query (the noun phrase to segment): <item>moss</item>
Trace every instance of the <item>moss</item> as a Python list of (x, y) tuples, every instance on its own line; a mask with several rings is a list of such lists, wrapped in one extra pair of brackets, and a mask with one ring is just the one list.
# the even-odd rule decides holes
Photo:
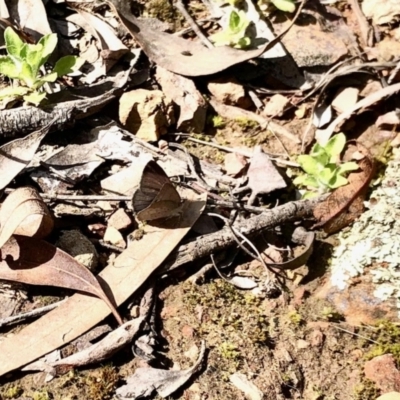
[(223, 128), (226, 124), (226, 122), (223, 117), (222, 117), (218, 115), (215, 115), (210, 117), (210, 123), (212, 127), (217, 129), (219, 128)]
[(299, 326), (303, 321), (303, 318), (299, 312), (295, 311), (290, 311), (288, 315), (289, 319), (293, 325)]
[(252, 130), (259, 127), (259, 123), (258, 122), (247, 118), (239, 117), (234, 120), (238, 126), (244, 130)]
[(111, 399), (119, 381), (120, 380), (119, 375), (115, 367), (109, 364), (104, 366), (99, 369), (93, 374), (82, 378), (82, 383), (86, 384), (87, 390), (88, 398), (92, 400), (104, 400)]
[(365, 356), (366, 361), (378, 356), (391, 353), (395, 359), (396, 365), (399, 369), (400, 365), (400, 326), (397, 325), (389, 321), (383, 320), (375, 325), (375, 331), (371, 334), (368, 330), (368, 335), (370, 339), (376, 342)]
[[(23, 391), (23, 389), (19, 386), (11, 386), (13, 387), (9, 387), (2, 395), (4, 399), (14, 399), (18, 398), (22, 395)], [(0, 397), (1, 399), (1, 395)]]
[(222, 331), (223, 333), (220, 338), (220, 342), (228, 341), (231, 334), (238, 336), (253, 346), (268, 343), (269, 338), (268, 331), (268, 322), (260, 299), (250, 293), (241, 291), (223, 280), (217, 279), (208, 284), (197, 287), (191, 286), (185, 297), (185, 302), (191, 307), (193, 312), (196, 306), (201, 305), (207, 313), (207, 321), (198, 327), (199, 335), (204, 335), (211, 334), (216, 331)]
[(53, 399), (53, 396), (46, 390), (40, 390), (42, 391), (37, 391), (35, 392), (31, 395), (33, 400), (49, 400)]
[(356, 387), (354, 393), (354, 400), (375, 400), (381, 393), (380, 391), (371, 380), (366, 379)]
[(159, 19), (166, 22), (175, 23), (176, 14), (173, 6), (170, 1), (166, 0), (151, 0), (146, 3), (146, 10), (149, 16), (155, 18)]

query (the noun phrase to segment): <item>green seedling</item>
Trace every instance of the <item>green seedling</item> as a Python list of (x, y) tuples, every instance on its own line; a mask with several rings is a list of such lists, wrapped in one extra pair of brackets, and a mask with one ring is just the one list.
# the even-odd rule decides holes
[(346, 185), (348, 182), (344, 175), (350, 172), (358, 169), (357, 163), (353, 162), (340, 163), (340, 155), (344, 148), (346, 141), (344, 133), (335, 134), (324, 147), (317, 143), (313, 146), (309, 155), (300, 155), (297, 160), (301, 167), (306, 173), (299, 176), (292, 182), (299, 186), (304, 186), (309, 190), (304, 193), (303, 197), (308, 198), (325, 193), (342, 186)]
[(266, 7), (267, 7), (271, 4), (272, 4), (278, 9), (284, 12), (288, 12), (293, 13), (295, 10), (295, 4), (294, 0), (259, 0), (258, 4), (260, 8), (262, 10)]
[(8, 27), (4, 33), (7, 56), (0, 56), (0, 73), (11, 79), (16, 80), (19, 85), (8, 87), (0, 91), (0, 100), (5, 99), (13, 100), (22, 98), (24, 101), (37, 105), (45, 98), (46, 93), (43, 89), (43, 84), (51, 82), (55, 82), (57, 78), (68, 74), (80, 68), (84, 61), (77, 56), (66, 56), (59, 59), (50, 73), (42, 74), (40, 69), (47, 61), (55, 49), (58, 39), (56, 34), (50, 34), (43, 36), (37, 44), (33, 44), (25, 43), (11, 27)]
[(214, 34), (210, 36), (210, 40), (214, 42), (215, 45), (220, 46), (226, 45), (238, 48), (243, 48), (248, 47), (251, 43), (250, 37), (246, 36), (246, 31), (251, 21), (248, 18), (246, 14), (243, 10), (237, 10), (233, 9), (230, 14), (228, 19), (228, 23), (226, 27), (220, 32)]

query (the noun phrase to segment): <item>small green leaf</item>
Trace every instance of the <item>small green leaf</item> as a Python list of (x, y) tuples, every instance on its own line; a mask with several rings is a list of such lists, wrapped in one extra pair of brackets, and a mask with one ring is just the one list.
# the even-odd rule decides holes
[(61, 76), (67, 75), (73, 72), (78, 70), (84, 63), (84, 59), (80, 58), (76, 56), (67, 56), (60, 58), (56, 63), (54, 69), (52, 71), (57, 73), (58, 77), (63, 77)]
[(29, 88), (20, 86), (18, 87), (12, 87), (10, 86), (0, 90), (0, 100), (10, 97), (10, 98), (21, 97), (29, 92)]
[(342, 175), (347, 172), (353, 171), (359, 169), (359, 165), (355, 162), (346, 162), (348, 163), (341, 164), (338, 168), (338, 174), (341, 175)]
[(42, 37), (39, 42), (38, 44), (42, 45), (43, 47), (42, 57), (40, 66), (42, 66), (48, 59), (55, 49), (57, 44), (58, 40), (57, 34), (53, 33), (54, 34), (49, 34)]
[(21, 70), (18, 79), (22, 80), (29, 88), (32, 88), (36, 80), (36, 75), (34, 75), (31, 67), (26, 61), (22, 61), (21, 66)]
[(243, 49), (250, 46), (251, 42), (251, 38), (247, 36), (243, 36), (245, 37), (240, 38), (235, 46), (235, 47)]
[(233, 10), (232, 10), (229, 17), (229, 21), (228, 26), (231, 31), (236, 31), (240, 25), (240, 15), (237, 11)]
[(35, 79), (37, 77), (41, 64), (43, 51), (43, 47), (41, 44), (31, 45), (33, 44), (28, 44), (26, 54), (26, 59), (25, 57), (26, 62), (30, 65), (32, 75)]
[(309, 155), (301, 155), (299, 156), (298, 156), (297, 160), (300, 165), (305, 172), (310, 175), (316, 176), (323, 167), (320, 163), (311, 156)]
[(338, 158), (340, 154), (343, 150), (346, 142), (346, 138), (344, 134), (342, 132), (331, 137), (330, 139), (325, 146), (325, 150), (326, 152), (329, 156), (331, 161), (329, 162), (337, 162)]
[(330, 183), (332, 179), (337, 173), (335, 166), (329, 165), (329, 166), (325, 168), (318, 174), (318, 178), (320, 182), (324, 184), (325, 186), (329, 186)]
[(211, 35), (209, 38), (216, 46), (229, 46), (231, 43), (231, 34), (224, 31), (222, 31)]
[(7, 27), (4, 32), (4, 36), (7, 52), (11, 57), (15, 57), (16, 59), (20, 59), (21, 51), (25, 43), (24, 43), (16, 32), (11, 27)]
[(57, 77), (57, 73), (53, 72), (51, 73), (46, 75), (36, 80), (32, 88), (34, 89), (38, 89), (43, 86), (46, 82), (55, 82), (58, 76)]
[(46, 94), (45, 92), (39, 92), (35, 91), (23, 97), (23, 100), (27, 102), (36, 105), (37, 107), (44, 98), (45, 98)]
[(288, 12), (293, 13), (295, 10), (295, 4), (290, 0), (271, 0), (275, 7), (284, 12)]
[(331, 189), (335, 189), (339, 187), (344, 186), (348, 184), (348, 180), (342, 176), (336, 174), (334, 178), (330, 183), (329, 186)]
[(302, 197), (304, 199), (310, 199), (315, 197), (319, 194), (316, 192), (314, 192), (308, 191), (304, 193)]
[(318, 182), (315, 178), (308, 175), (302, 175), (297, 177), (293, 180), (293, 184), (297, 186), (302, 186), (313, 187), (318, 188), (319, 186)]
[(11, 79), (18, 79), (20, 74), (20, 72), (18, 66), (17, 66), (12, 58), (8, 56), (0, 56), (0, 74), (4, 75)]

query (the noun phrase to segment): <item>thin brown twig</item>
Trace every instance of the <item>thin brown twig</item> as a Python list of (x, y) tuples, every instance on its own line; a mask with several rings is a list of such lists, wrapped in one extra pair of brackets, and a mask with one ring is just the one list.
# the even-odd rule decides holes
[(56, 308), (60, 305), (66, 301), (66, 299), (53, 303), (36, 309), (35, 309), (28, 312), (19, 314), (14, 316), (11, 316), (6, 318), (0, 319), (0, 328), (4, 326), (10, 325), (25, 321), (26, 320), (32, 318), (39, 317), (48, 312)]
[(211, 42), (204, 34), (199, 27), (196, 22), (191, 16), (186, 9), (182, 1), (183, 0), (177, 0), (174, 4), (174, 5), (180, 12), (184, 17), (186, 20), (190, 25), (192, 29), (202, 42), (207, 48), (213, 48), (214, 46)]

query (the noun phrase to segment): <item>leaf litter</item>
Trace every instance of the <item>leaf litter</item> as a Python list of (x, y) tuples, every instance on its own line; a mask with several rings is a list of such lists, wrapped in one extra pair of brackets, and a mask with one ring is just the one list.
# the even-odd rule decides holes
[[(38, 76), (43, 77), (62, 55), (76, 54), (87, 62), (77, 71), (39, 89), (45, 100), (38, 108), (18, 100), (5, 101), (0, 115), (2, 188), (6, 192), (0, 212), (0, 280), (14, 284), (0, 283), (0, 327), (5, 326), (11, 314), (22, 311), (20, 318), (37, 318), (49, 309), (31, 313), (26, 300), (2, 301), (17, 293), (17, 282), (28, 284), (22, 288), (39, 300), (50, 285), (64, 288), (53, 300), (71, 296), (33, 323), (10, 335), (0, 334), (0, 372), (2, 376), (22, 367), (41, 370), (53, 377), (79, 367), (118, 360), (118, 367), (97, 368), (111, 383), (91, 385), (91, 371), (82, 372), (89, 379), (71, 381), (78, 398), (137, 398), (157, 394), (164, 398), (180, 390), (182, 398), (242, 398), (317, 398), (319, 393), (340, 398), (369, 398), (344, 385), (352, 370), (338, 367), (357, 347), (355, 340), (333, 329), (334, 318), (326, 295), (323, 305), (315, 296), (316, 287), (329, 272), (316, 272), (317, 267), (329, 265), (321, 250), (329, 242), (312, 231), (321, 227), (328, 233), (343, 231), (362, 215), (370, 184), (379, 185), (372, 155), (379, 160), (380, 175), (391, 150), (399, 144), (396, 106), (390, 102), (398, 91), (398, 59), (380, 59), (383, 50), (370, 34), (369, 17), (386, 42), (396, 36), (396, 27), (377, 25), (395, 21), (396, 7), (383, 16), (366, 1), (361, 10), (354, 2), (348, 11), (332, 6), (275, 2), (267, 6), (249, 1), (239, 4), (204, 1), (204, 6), (180, 2), (176, 8), (186, 19), (178, 21), (176, 11), (152, 1), (132, 11), (120, 0), (111, 1), (111, 7), (82, 6), (21, 0), (7, 10), (8, 3), (0, 3), (2, 15), (25, 42), (34, 43), (53, 28), (63, 35), (58, 48)], [(308, 153), (316, 138), (321, 150), (340, 127), (347, 139), (358, 138), (356, 157), (359, 169), (345, 177), (348, 184), (313, 200), (298, 200), (303, 192), (292, 183), (299, 172), (299, 154), (322, 159), (323, 153)], [(60, 233), (75, 231), (99, 252), (99, 266), (92, 272), (58, 247)], [(112, 312), (120, 324), (118, 328), (112, 319), (104, 337), (80, 350), (73, 340), (91, 331)], [(164, 31), (145, 13), (150, 9), (175, 26), (186, 27), (179, 35)], [(148, 285), (160, 295), (146, 314), (137, 305)], [(333, 178), (344, 161), (339, 158), (322, 163), (329, 166), (317, 179), (325, 179), (329, 167)], [(117, 209), (125, 213), (130, 222), (119, 226), (106, 222)], [(14, 376), (9, 374), (0, 388), (0, 396), (9, 396)], [(223, 88), (210, 82), (233, 83), (239, 97)], [(169, 342), (171, 363), (160, 351), (164, 340)], [(3, 79), (2, 87), (22, 85), (16, 78)], [(208, 267), (210, 258), (225, 269), (217, 273)], [(209, 351), (204, 372), (199, 373), (206, 346)], [(115, 375), (126, 379), (126, 385), (117, 387)], [(362, 130), (379, 131), (374, 141)], [(33, 397), (32, 387), (26, 385), (23, 396)], [(233, 163), (224, 151), (241, 156)], [(183, 282), (192, 273), (198, 283)], [(218, 37), (233, 46), (218, 46)], [(224, 164), (230, 176), (224, 174), (218, 164)], [(164, 328), (161, 332), (156, 320), (161, 317)], [(107, 242), (126, 244), (125, 250)], [(218, 220), (222, 218), (227, 226), (221, 229)], [(332, 339), (340, 342), (340, 349), (334, 347)], [(152, 166), (151, 180), (145, 166)], [(203, 225), (193, 226), (199, 217)], [(358, 55), (367, 50), (367, 59)], [(50, 391), (56, 390), (47, 379)]]

